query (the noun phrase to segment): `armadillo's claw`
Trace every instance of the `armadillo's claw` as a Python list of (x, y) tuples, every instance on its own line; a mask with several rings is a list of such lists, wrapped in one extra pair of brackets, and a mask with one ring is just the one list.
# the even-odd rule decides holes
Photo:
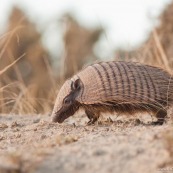
[(99, 119), (97, 118), (92, 118), (92, 120), (91, 118), (87, 124), (88, 125), (92, 125)]
[(87, 123), (87, 125), (92, 125), (92, 123), (93, 125), (92, 120), (89, 120)]

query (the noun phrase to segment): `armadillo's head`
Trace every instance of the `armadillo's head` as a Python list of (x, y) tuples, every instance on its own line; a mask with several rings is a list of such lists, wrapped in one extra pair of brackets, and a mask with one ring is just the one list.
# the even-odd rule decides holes
[(80, 104), (76, 99), (76, 98), (79, 94), (81, 89), (81, 83), (80, 79), (76, 79), (75, 81), (69, 80), (66, 81), (61, 88), (58, 94), (54, 107), (52, 114), (52, 121), (55, 122), (61, 123), (66, 119), (74, 114), (79, 108)]

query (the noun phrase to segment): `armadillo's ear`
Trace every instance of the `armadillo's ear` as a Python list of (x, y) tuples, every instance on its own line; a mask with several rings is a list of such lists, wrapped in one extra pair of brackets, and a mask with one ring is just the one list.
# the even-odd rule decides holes
[(80, 79), (76, 79), (76, 81), (72, 82), (71, 88), (73, 89), (71, 90), (76, 90), (80, 89), (81, 86)]

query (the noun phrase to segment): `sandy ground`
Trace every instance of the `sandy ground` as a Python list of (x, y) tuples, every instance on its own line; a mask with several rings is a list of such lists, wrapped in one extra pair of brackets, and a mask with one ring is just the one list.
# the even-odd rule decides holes
[(162, 126), (154, 126), (142, 123), (139, 119), (122, 117), (113, 121), (104, 120), (92, 126), (86, 126), (87, 119), (84, 115), (80, 115), (70, 118), (62, 124), (50, 123), (51, 118), (49, 116), (37, 115), (20, 116), (18, 115), (0, 115), (0, 173), (81, 173), (113, 173), (117, 172), (126, 173), (136, 173), (173, 172), (173, 168), (170, 163), (171, 155), (169, 151), (165, 136), (170, 132), (172, 132), (172, 124), (170, 121)]

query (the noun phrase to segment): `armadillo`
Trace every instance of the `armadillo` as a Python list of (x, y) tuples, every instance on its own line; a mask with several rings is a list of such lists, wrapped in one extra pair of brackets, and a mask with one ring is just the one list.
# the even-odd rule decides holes
[(62, 123), (66, 119), (74, 114), (79, 108), (83, 108), (89, 120), (88, 124), (92, 124), (96, 122), (99, 118), (100, 114), (105, 112), (112, 113), (114, 112), (126, 114), (133, 114), (139, 112), (146, 112), (151, 113), (156, 116), (157, 119), (158, 120), (152, 123), (161, 125), (164, 123), (168, 108), (173, 104), (173, 88), (172, 75), (165, 70), (161, 68), (142, 64), (134, 62), (114, 61), (107, 62), (101, 62), (90, 65), (86, 67), (79, 72), (70, 79), (66, 80), (66, 81), (61, 88), (56, 99), (52, 114), (52, 121)]

